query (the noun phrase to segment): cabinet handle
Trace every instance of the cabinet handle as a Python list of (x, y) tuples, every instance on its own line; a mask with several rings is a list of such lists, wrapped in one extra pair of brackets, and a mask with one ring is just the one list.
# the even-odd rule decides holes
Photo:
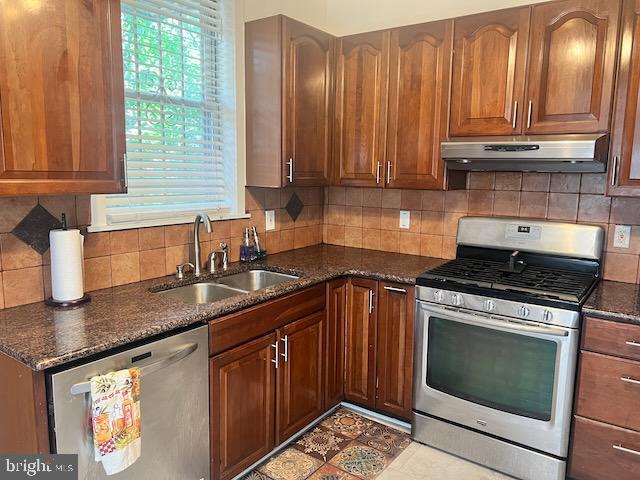
[(391, 171), (391, 162), (389, 161), (387, 161), (387, 174), (386, 183), (388, 184), (390, 183)]
[(620, 380), (624, 382), (636, 385), (640, 385), (640, 380), (637, 380), (627, 376), (623, 376), (625, 377), (620, 377)]
[(288, 166), (288, 174), (286, 178), (288, 179), (289, 183), (293, 183), (293, 160), (291, 156), (288, 161), (286, 163)]
[(514, 103), (514, 110), (512, 124), (512, 129), (516, 130), (517, 120), (518, 107), (518, 103), (516, 100)]
[(381, 166), (381, 162), (379, 161), (377, 162), (376, 173), (376, 184), (379, 184), (380, 182)]
[(370, 289), (369, 292), (369, 313), (370, 315), (373, 311), (373, 300), (374, 294), (373, 290)]
[(286, 335), (281, 339), (284, 345), (284, 353), (281, 353), (281, 356), (284, 357), (284, 362), (287, 363), (288, 363), (288, 335)]
[(400, 288), (388, 286), (384, 286), (384, 289), (388, 291), (396, 292), (401, 293), (407, 293), (407, 290), (403, 288)]
[(640, 342), (632, 341), (626, 341), (625, 344), (630, 346), (639, 347), (640, 347)]
[(618, 181), (618, 172), (619, 156), (615, 155), (613, 158), (612, 170), (611, 177), (611, 186), (614, 187), (617, 185)]
[(278, 369), (279, 365), (279, 343), (276, 339), (276, 343), (271, 345), (275, 350), (275, 358), (270, 361), (275, 364), (275, 368)]
[(638, 451), (623, 447), (621, 444), (615, 444), (611, 446), (616, 450), (618, 450), (627, 453), (640, 456), (640, 451)]
[(528, 130), (531, 126), (531, 119), (532, 117), (533, 103), (531, 99), (529, 102), (528, 109), (527, 124), (527, 128)]

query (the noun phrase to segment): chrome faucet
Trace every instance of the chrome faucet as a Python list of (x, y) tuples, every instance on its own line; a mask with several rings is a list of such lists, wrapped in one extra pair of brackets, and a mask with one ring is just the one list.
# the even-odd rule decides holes
[(195, 218), (194, 225), (194, 233), (193, 237), (194, 241), (194, 275), (197, 277), (201, 276), (202, 272), (202, 265), (200, 255), (200, 249), (199, 226), (201, 220), (204, 224), (208, 233), (212, 233), (212, 228), (210, 220), (208, 216), (204, 213), (198, 213)]

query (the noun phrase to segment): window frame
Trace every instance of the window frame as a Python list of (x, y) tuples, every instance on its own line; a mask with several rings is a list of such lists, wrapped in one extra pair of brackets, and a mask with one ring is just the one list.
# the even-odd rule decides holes
[[(225, 143), (224, 157), (225, 167), (235, 171), (235, 187), (234, 196), (231, 200), (235, 206), (230, 212), (218, 209), (204, 210), (211, 220), (220, 220), (250, 218), (249, 214), (245, 212), (246, 162), (245, 138), (244, 57), (244, 16), (243, 3), (232, 0), (218, 0), (224, 3), (223, 26), (223, 37), (222, 48), (227, 59), (225, 75), (232, 79), (235, 88), (233, 95), (225, 96), (222, 106), (223, 110), (233, 112), (233, 123), (235, 127), (235, 138), (229, 138)], [(109, 224), (107, 220), (106, 203), (106, 195), (91, 195), (91, 223), (88, 227), (88, 232), (112, 231), (148, 227), (191, 223), (196, 213), (195, 210), (168, 217), (143, 219), (132, 221)], [(126, 156), (125, 158), (125, 183), (126, 181)]]

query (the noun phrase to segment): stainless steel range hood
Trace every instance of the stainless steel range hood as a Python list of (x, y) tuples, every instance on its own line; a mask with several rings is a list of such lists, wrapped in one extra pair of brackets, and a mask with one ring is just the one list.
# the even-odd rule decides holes
[(570, 135), (560, 135), (476, 137), (453, 138), (441, 143), (441, 153), (448, 169), (455, 170), (494, 171), (572, 172), (605, 172), (609, 141), (609, 134), (572, 134)]

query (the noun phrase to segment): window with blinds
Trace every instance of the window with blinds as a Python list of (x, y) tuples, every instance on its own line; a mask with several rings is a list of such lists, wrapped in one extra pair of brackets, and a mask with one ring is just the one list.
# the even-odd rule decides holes
[(232, 0), (122, 0), (122, 42), (125, 98), (126, 156), (128, 194), (94, 196), (92, 200), (93, 230), (176, 223), (192, 219), (197, 212), (207, 212), (214, 218), (236, 213), (235, 110), (234, 37), (224, 30), (233, 31), (233, 24), (224, 8), (232, 8)]

